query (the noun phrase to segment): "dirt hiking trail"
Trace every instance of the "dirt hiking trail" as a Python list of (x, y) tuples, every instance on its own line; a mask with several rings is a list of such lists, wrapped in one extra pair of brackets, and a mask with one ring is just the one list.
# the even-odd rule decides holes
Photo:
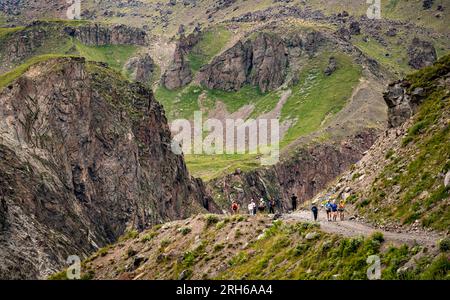
[[(340, 234), (348, 237), (357, 236), (369, 236), (375, 232), (381, 232), (383, 235), (386, 241), (391, 242), (397, 245), (403, 244), (414, 245), (415, 243), (426, 246), (435, 246), (438, 240), (443, 237), (435, 233), (423, 231), (417, 232), (405, 232), (400, 233), (381, 230), (355, 220), (348, 220), (348, 216), (344, 221), (334, 221), (330, 222), (326, 220), (326, 212), (320, 209), (318, 217), (318, 222), (321, 228), (324, 232)], [(298, 221), (312, 221), (313, 219), (311, 210), (298, 210), (289, 214), (283, 214), (282, 219), (287, 221), (291, 220)]]

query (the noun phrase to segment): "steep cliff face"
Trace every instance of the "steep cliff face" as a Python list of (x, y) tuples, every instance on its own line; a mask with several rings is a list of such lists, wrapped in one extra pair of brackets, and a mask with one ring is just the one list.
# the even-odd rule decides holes
[(197, 30), (197, 31), (186, 36), (182, 32), (177, 44), (174, 53), (172, 61), (168, 68), (164, 73), (161, 78), (161, 84), (165, 87), (169, 89), (174, 89), (182, 87), (190, 83), (193, 79), (191, 70), (187, 56), (189, 51), (198, 43), (201, 37), (201, 32)]
[(171, 136), (162, 107), (153, 97), (152, 93), (141, 85), (128, 83), (117, 73), (99, 64), (87, 63), (82, 59), (61, 58), (47, 61), (31, 67), (24, 75), (0, 92), (0, 198), (1, 202), (0, 261), (0, 278), (41, 278), (60, 268), (70, 254), (84, 256), (99, 247), (112, 242), (129, 229), (142, 229), (152, 224), (173, 219), (186, 217), (195, 212), (204, 211), (204, 206), (215, 211), (215, 205), (205, 194), (202, 182), (190, 178), (182, 157), (172, 153), (170, 149)]
[(288, 62), (287, 50), (282, 39), (274, 35), (270, 35), (262, 33), (258, 35), (252, 44), (253, 53), (252, 58), (252, 68), (249, 80), (254, 85), (259, 87), (262, 92), (264, 92), (278, 88), (284, 81), (287, 72)]
[(133, 45), (146, 45), (146, 34), (143, 30), (126, 26), (121, 24), (117, 24), (110, 26), (106, 26), (98, 24), (88, 24), (83, 26), (71, 27), (66, 27), (65, 31), (87, 45), (93, 45), (97, 46), (106, 45), (116, 45), (120, 44)]
[(228, 91), (239, 90), (247, 81), (251, 69), (252, 53), (251, 44), (248, 40), (247, 42), (238, 41), (234, 46), (227, 50), (222, 54), (214, 58), (211, 63), (200, 70), (200, 74), (199, 77), (202, 84), (211, 89), (220, 89)]
[(288, 56), (286, 46), (282, 39), (275, 35), (271, 35), (266, 33), (258, 33), (254, 40), (250, 39), (244, 42), (240, 41), (222, 54), (218, 56), (208, 65), (203, 68), (199, 77), (202, 84), (211, 89), (219, 89), (228, 91), (235, 90), (239, 90), (245, 83), (249, 83), (259, 87), (262, 92), (276, 89), (283, 83), (286, 76), (288, 64)]
[(126, 72), (130, 74), (130, 78), (135, 81), (148, 85), (150, 84), (150, 80), (154, 73), (156, 67), (153, 60), (149, 54), (143, 54), (132, 58), (125, 64), (124, 68)]
[(85, 44), (98, 46), (105, 45), (144, 45), (148, 42), (145, 31), (123, 25), (116, 25), (110, 26), (95, 24), (75, 23), (72, 25), (56, 22), (36, 21), (28, 25), (22, 29), (6, 35), (0, 39), (0, 72), (4, 72), (17, 64), (39, 52), (46, 53), (45, 49), (40, 49), (46, 45), (50, 48), (56, 48), (63, 45), (72, 37)]

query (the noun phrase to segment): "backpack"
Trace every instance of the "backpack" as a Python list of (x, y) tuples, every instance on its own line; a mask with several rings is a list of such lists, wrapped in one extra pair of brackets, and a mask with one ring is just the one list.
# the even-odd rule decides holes
[(238, 208), (238, 207), (237, 203), (233, 203), (232, 206), (232, 210), (237, 210)]

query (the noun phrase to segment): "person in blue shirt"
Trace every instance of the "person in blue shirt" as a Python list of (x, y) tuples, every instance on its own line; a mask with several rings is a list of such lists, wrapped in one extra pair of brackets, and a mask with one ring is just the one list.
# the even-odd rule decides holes
[(331, 204), (331, 208), (332, 212), (331, 211), (333, 221), (336, 221), (337, 220), (337, 216), (338, 206), (336, 203), (336, 200), (333, 200)]
[(327, 221), (331, 221), (331, 203), (329, 199), (328, 199), (325, 205), (325, 208), (327, 216)]

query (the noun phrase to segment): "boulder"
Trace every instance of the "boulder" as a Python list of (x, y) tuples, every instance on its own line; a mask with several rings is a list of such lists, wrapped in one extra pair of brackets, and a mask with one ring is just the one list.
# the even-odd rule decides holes
[(305, 239), (308, 240), (312, 240), (317, 238), (321, 235), (319, 233), (315, 232), (311, 232), (307, 234), (306, 233)]
[(336, 60), (333, 56), (329, 58), (329, 60), (328, 65), (324, 71), (324, 73), (326, 76), (330, 76), (337, 68), (337, 64)]
[(448, 171), (447, 172), (444, 179), (444, 186), (446, 187), (450, 186), (450, 170)]
[(355, 21), (351, 22), (349, 27), (349, 31), (351, 35), (358, 35), (362, 32), (361, 31), (359, 22)]
[(419, 38), (414, 38), (411, 43), (408, 49), (408, 53), (409, 59), (408, 63), (412, 68), (417, 69), (432, 65), (437, 59), (437, 54), (435, 49), (432, 43), (427, 41), (420, 40)]
[(425, 9), (426, 10), (431, 8), (433, 4), (434, 0), (423, 0), (423, 9)]
[(152, 76), (155, 69), (155, 65), (153, 60), (149, 54), (145, 54), (140, 56), (134, 57), (127, 61), (124, 67), (125, 70), (130, 76), (134, 81), (140, 82), (144, 84), (149, 84)]

